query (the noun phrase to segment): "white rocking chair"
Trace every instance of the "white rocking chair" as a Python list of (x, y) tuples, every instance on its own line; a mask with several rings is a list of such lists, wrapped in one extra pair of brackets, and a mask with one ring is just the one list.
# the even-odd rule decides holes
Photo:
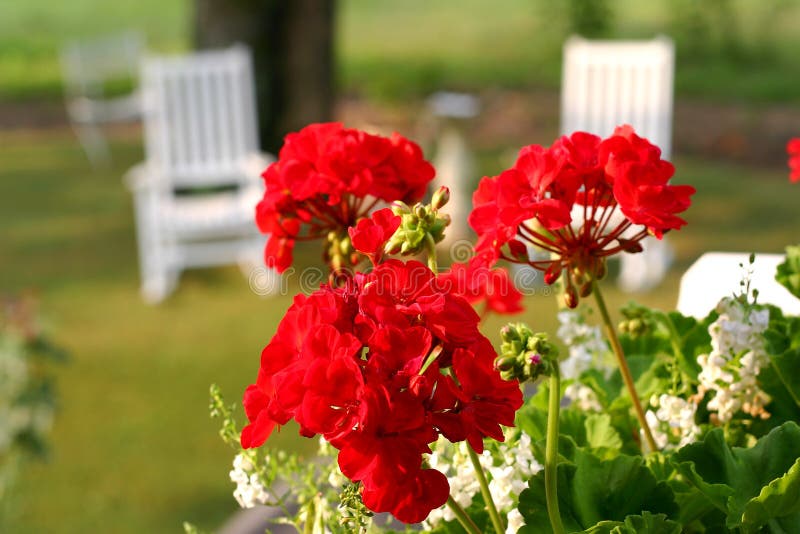
[[(248, 50), (241, 45), (226, 50), (202, 52), (184, 56), (147, 58), (142, 65), (142, 84), (146, 161), (131, 170), (125, 178), (134, 196), (143, 298), (150, 303), (160, 302), (174, 290), (181, 272), (184, 268), (239, 263), (249, 276), (255, 266), (263, 265), (263, 251), (266, 239), (257, 229), (254, 220), (254, 208), (264, 192), (259, 175), (273, 159), (258, 152), (251, 56)], [(276, 278), (272, 278), (270, 288), (260, 287), (262, 295), (277, 290)], [(258, 274), (264, 287), (264, 276), (275, 277), (272, 270)]]
[[(617, 125), (631, 124), (638, 134), (661, 148), (662, 158), (670, 160), (671, 153), (674, 58), (674, 44), (669, 38), (660, 37), (647, 41), (595, 41), (572, 36), (565, 44), (561, 99), (561, 130), (565, 135), (580, 130), (605, 137), (611, 134)], [(673, 256), (671, 249), (666, 241), (649, 238), (641, 242), (645, 250), (640, 254), (621, 254), (621, 267), (618, 284), (624, 291), (642, 291), (656, 286), (665, 276)]]
[[(74, 130), (91, 164), (95, 167), (108, 165), (112, 159), (102, 126), (110, 123), (138, 121), (141, 115), (141, 103), (138, 88), (138, 67), (144, 47), (144, 38), (140, 33), (131, 31), (92, 40), (70, 42), (64, 46), (61, 52), (61, 63), (65, 94), (67, 114)], [(107, 86), (115, 82), (132, 84), (131, 92), (109, 97)]]

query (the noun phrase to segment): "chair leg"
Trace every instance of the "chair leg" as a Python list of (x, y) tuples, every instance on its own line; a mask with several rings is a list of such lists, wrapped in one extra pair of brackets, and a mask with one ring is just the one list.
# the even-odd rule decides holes
[(101, 168), (107, 168), (111, 165), (112, 159), (108, 143), (100, 126), (93, 123), (84, 123), (80, 124), (73, 124), (73, 129), (92, 167), (96, 169)]
[(140, 292), (144, 301), (150, 304), (156, 304), (162, 301), (172, 293), (176, 287), (179, 273), (170, 267), (168, 250), (158, 229), (157, 204), (153, 199), (154, 195), (149, 192), (141, 192), (136, 195), (134, 200), (136, 213), (137, 233), (141, 282)]

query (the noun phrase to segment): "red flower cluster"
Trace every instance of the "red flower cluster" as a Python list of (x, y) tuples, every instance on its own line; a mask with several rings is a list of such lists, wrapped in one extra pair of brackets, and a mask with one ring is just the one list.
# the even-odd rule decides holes
[(790, 169), (790, 179), (793, 183), (800, 181), (800, 138), (792, 138), (787, 144), (787, 153), (789, 156), (788, 165)]
[(355, 227), (350, 227), (348, 231), (353, 247), (360, 252), (369, 257), (373, 264), (379, 263), (385, 245), (401, 224), (401, 217), (394, 214), (390, 208), (383, 208), (372, 213), (370, 217), (359, 220)]
[(488, 253), (482, 253), (473, 257), (466, 263), (455, 263), (451, 265), (449, 270), (439, 275), (439, 283), (453, 293), (462, 296), (475, 307), (483, 305), (483, 313), (492, 312), (500, 314), (514, 314), (523, 311), (522, 300), (522, 293), (514, 286), (508, 271), (504, 268), (492, 268), (495, 259)]
[(266, 263), (281, 273), (291, 264), (295, 240), (325, 238), (331, 231), (346, 238), (346, 229), (368, 214), (379, 201), (394, 201), (415, 202), (422, 197), (435, 172), (433, 167), (423, 158), (420, 147), (397, 133), (388, 138), (342, 127), (338, 122), (311, 125), (286, 137), (277, 162), (272, 164), (263, 174), (266, 191), (256, 210), (256, 221), (261, 231), (270, 235), (265, 252)]
[(423, 468), (423, 453), (430, 453), (429, 445), (441, 434), (453, 442), (467, 440), (476, 451), (483, 451), (483, 437), (504, 440), (500, 425), (510, 426), (523, 399), (518, 383), (501, 379), (493, 364), (496, 354), (489, 341), (478, 330), (479, 318), (467, 301), (441, 288), (433, 272), (421, 263), (386, 260), (368, 274), (357, 273), (341, 287), (326, 286), (307, 297), (299, 295), (279, 325), (276, 334), (263, 351), (257, 383), (248, 387), (243, 398), (249, 423), (240, 435), (243, 447), (255, 447), (264, 443), (276, 425), (295, 419), (303, 436), (321, 435), (339, 450), (338, 463), (342, 472), (353, 481), (361, 481), (364, 505), (377, 512), (390, 511), (399, 521), (417, 523), (446, 501), (450, 490), (445, 476), (436, 470)]
[[(523, 148), (514, 166), (498, 176), (483, 178), (473, 196), (474, 209), (468, 220), (480, 237), (475, 248), (518, 263), (526, 263), (545, 271), (545, 283), (554, 283), (566, 268), (567, 301), (571, 305), (577, 305), (576, 284), (586, 296), (591, 290), (591, 281), (603, 276), (606, 257), (619, 252), (637, 252), (641, 250), (640, 241), (650, 233), (660, 239), (664, 232), (681, 227), (687, 223), (676, 215), (687, 209), (695, 189), (691, 186), (667, 184), (675, 171), (671, 163), (661, 159), (660, 149), (637, 135), (630, 126), (621, 126), (607, 140), (581, 131), (562, 137), (549, 149), (536, 145)], [(528, 244), (550, 251), (552, 259), (544, 261), (529, 261)]]

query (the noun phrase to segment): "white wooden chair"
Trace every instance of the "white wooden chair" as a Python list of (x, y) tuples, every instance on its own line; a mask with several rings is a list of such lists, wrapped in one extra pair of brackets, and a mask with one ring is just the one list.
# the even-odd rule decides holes
[[(139, 32), (128, 32), (89, 40), (68, 42), (61, 50), (61, 63), (68, 118), (91, 164), (95, 167), (110, 164), (111, 156), (102, 126), (109, 123), (135, 121), (141, 117), (141, 102), (138, 87), (138, 68), (144, 48), (144, 38)], [(128, 84), (132, 86), (130, 92), (114, 96), (108, 95), (109, 84)]]
[(724, 296), (732, 296), (741, 292), (740, 282), (745, 274), (743, 267), (753, 271), (750, 278), (751, 287), (759, 291), (758, 302), (774, 304), (790, 315), (800, 315), (800, 301), (775, 280), (777, 266), (784, 261), (785, 256), (781, 254), (756, 254), (753, 266), (749, 265), (749, 253), (711, 252), (704, 254), (694, 262), (681, 279), (677, 308), (680, 313), (698, 318), (704, 318)]
[[(180, 273), (184, 268), (239, 263), (249, 275), (254, 267), (263, 265), (263, 251), (266, 239), (257, 229), (254, 220), (254, 209), (263, 192), (260, 174), (273, 158), (259, 153), (252, 76), (252, 64), (249, 50), (243, 46), (235, 46), (227, 50), (202, 52), (183, 56), (146, 58), (142, 65), (141, 75), (144, 110), (144, 128), (146, 160), (128, 173), (126, 180), (134, 195), (143, 297), (150, 302), (157, 302), (169, 295), (176, 285)], [(271, 269), (261, 276), (275, 276)]]
[[(669, 160), (671, 155), (674, 61), (674, 45), (671, 39), (661, 36), (651, 40), (639, 41), (596, 41), (573, 36), (565, 42), (561, 98), (561, 132), (567, 134), (580, 130), (606, 137), (619, 125), (631, 124), (636, 132), (661, 148), (663, 158)], [(623, 290), (638, 291), (652, 288), (662, 280), (672, 260), (672, 250), (665, 241), (648, 238), (642, 242), (644, 250), (641, 254), (621, 254), (621, 268), (618, 283)]]

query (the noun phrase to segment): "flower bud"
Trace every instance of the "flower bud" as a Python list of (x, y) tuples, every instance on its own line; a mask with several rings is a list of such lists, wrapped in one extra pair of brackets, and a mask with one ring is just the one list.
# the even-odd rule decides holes
[(529, 255), (528, 250), (525, 244), (520, 241), (516, 239), (512, 239), (512, 240), (508, 242), (508, 246), (511, 253), (512, 257), (520, 261), (526, 262), (529, 261)]
[(618, 326), (620, 332), (627, 334), (634, 338), (649, 334), (656, 326), (657, 320), (650, 309), (634, 303), (631, 303), (621, 309), (621, 312), (625, 318)]
[(561, 274), (562, 269), (562, 265), (559, 263), (553, 263), (547, 269), (544, 274), (544, 282), (549, 285), (551, 285), (558, 280)]
[(438, 210), (445, 206), (448, 202), (450, 198), (450, 190), (446, 186), (442, 186), (433, 194), (431, 202), (431, 206), (434, 210)]
[(528, 380), (534, 380), (551, 372), (554, 363), (558, 357), (558, 351), (556, 347), (547, 341), (547, 335), (542, 333), (533, 333), (527, 325), (520, 323), (513, 323), (505, 326), (501, 331), (501, 340), (500, 354), (495, 361), (495, 368), (499, 370), (501, 377), (507, 380), (517, 379), (521, 382)]
[(411, 208), (405, 203), (401, 201), (397, 200), (392, 203), (391, 208), (394, 214), (400, 216), (411, 213)]
[(622, 238), (618, 238), (618, 242), (625, 252), (632, 253), (638, 253), (643, 251), (643, 247), (638, 240), (631, 240)]
[(593, 282), (591, 281), (586, 281), (586, 282), (582, 284), (579, 290), (579, 294), (581, 298), (585, 298), (592, 294), (593, 286)]
[(565, 304), (568, 308), (572, 309), (576, 308), (579, 302), (578, 296), (576, 291), (574, 287), (570, 284), (565, 287), (564, 296), (564, 300)]
[(594, 267), (594, 279), (598, 281), (603, 279), (607, 273), (606, 262), (604, 258), (598, 258), (596, 263)]

